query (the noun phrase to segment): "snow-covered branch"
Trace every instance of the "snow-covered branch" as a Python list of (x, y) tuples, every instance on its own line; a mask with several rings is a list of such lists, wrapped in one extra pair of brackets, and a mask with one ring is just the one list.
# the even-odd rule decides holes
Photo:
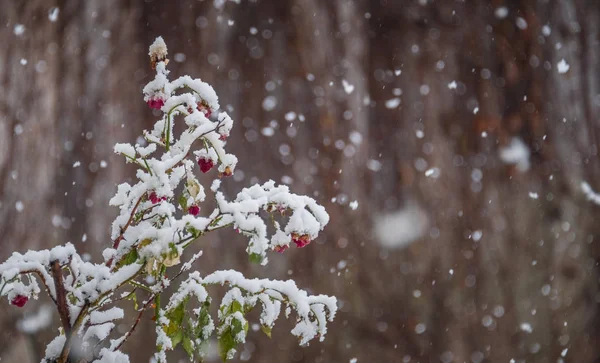
[[(39, 280), (56, 306), (62, 325), (61, 333), (47, 347), (44, 362), (129, 362), (128, 356), (118, 350), (133, 333), (145, 311), (154, 305), (157, 337), (156, 360), (167, 362), (167, 352), (181, 344), (191, 357), (202, 356), (211, 335), (217, 335), (223, 360), (234, 357), (236, 345), (245, 341), (249, 325), (244, 315), (258, 303), (263, 307), (260, 321), (264, 332), (269, 334), (284, 305), (287, 316), (294, 309), (298, 320), (292, 332), (303, 346), (316, 336), (322, 340), (336, 312), (336, 298), (323, 295), (310, 296), (292, 281), (274, 281), (266, 279), (249, 279), (233, 270), (216, 271), (204, 277), (194, 270), (178, 284), (177, 291), (161, 305), (161, 298), (169, 287), (192, 268), (192, 264), (201, 254), (193, 255), (174, 275), (169, 271), (185, 257), (184, 250), (209, 232), (230, 226), (249, 239), (247, 250), (250, 261), (266, 265), (268, 251), (284, 252), (293, 243), (299, 248), (307, 246), (329, 222), (329, 215), (313, 198), (292, 194), (287, 186), (278, 186), (272, 181), (245, 188), (231, 201), (219, 189), (221, 178), (233, 175), (238, 159), (224, 149), (234, 122), (226, 112), (220, 112), (218, 98), (212, 87), (199, 79), (183, 76), (170, 82), (166, 44), (159, 36), (150, 48), (150, 61), (157, 75), (143, 88), (144, 98), (149, 107), (160, 111), (161, 116), (152, 129), (143, 133), (145, 142), (141, 144), (118, 143), (113, 150), (137, 168), (135, 184), (121, 183), (109, 204), (119, 208), (119, 214), (112, 224), (111, 239), (100, 264), (84, 260), (70, 243), (47, 250), (15, 253), (0, 266), (0, 296), (6, 296), (11, 304), (21, 307), (40, 293)], [(118, 339), (110, 339), (116, 321), (127, 318), (119, 306), (132, 302), (136, 310), (129, 331)], [(216, 321), (210, 314), (208, 307), (211, 301), (207, 288), (212, 285), (227, 285), (230, 289), (222, 299)], [(216, 178), (208, 190), (198, 181), (197, 172), (210, 173), (214, 168)], [(215, 208), (204, 214), (202, 208), (207, 198), (214, 199)], [(176, 136), (174, 125), (177, 120), (183, 120), (184, 130)], [(194, 308), (188, 308), (190, 298), (194, 298)], [(76, 340), (81, 349), (71, 349)]]

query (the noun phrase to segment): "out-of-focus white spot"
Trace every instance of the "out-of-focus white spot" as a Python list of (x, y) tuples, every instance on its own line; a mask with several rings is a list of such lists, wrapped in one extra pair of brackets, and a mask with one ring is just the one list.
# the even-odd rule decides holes
[(427, 215), (417, 204), (412, 203), (407, 205), (406, 207), (395, 212), (385, 214), (376, 217), (374, 221), (374, 228), (376, 237), (381, 245), (388, 248), (404, 248), (417, 240), (427, 233), (429, 222)]
[(528, 333), (532, 333), (533, 331), (531, 324), (525, 322), (520, 324), (520, 330), (525, 332)]
[(349, 83), (344, 79), (343, 78), (342, 82), (344, 90), (347, 94), (351, 94), (354, 90), (355, 87)]
[(542, 28), (542, 34), (547, 37), (551, 35), (551, 29), (548, 25), (544, 25)]
[(380, 170), (381, 170), (382, 164), (380, 161), (373, 159), (369, 159), (366, 164), (367, 168), (372, 171), (376, 172)]
[(277, 105), (277, 98), (273, 96), (268, 96), (263, 100), (262, 105), (263, 109), (268, 112), (273, 110)]
[(271, 127), (266, 127), (262, 128), (261, 132), (263, 136), (270, 137), (274, 135), (274, 129)]
[(562, 60), (558, 62), (557, 66), (557, 70), (559, 74), (563, 74), (568, 72), (570, 68), (570, 66), (566, 61), (564, 58)]
[(518, 170), (522, 172), (527, 171), (530, 167), (530, 150), (521, 139), (517, 137), (513, 137), (509, 144), (499, 150), (499, 155), (502, 161), (508, 164), (515, 164)]
[(517, 17), (516, 21), (516, 25), (519, 29), (523, 30), (527, 29), (528, 25), (526, 20), (525, 19), (521, 17)]
[(386, 108), (390, 109), (394, 109), (398, 107), (400, 105), (401, 101), (401, 99), (396, 97), (386, 101), (385, 104)]
[(418, 323), (415, 327), (415, 333), (417, 334), (421, 334), (425, 332), (426, 330), (426, 325), (423, 323)]
[(59, 9), (58, 7), (54, 7), (50, 9), (48, 15), (48, 19), (52, 22), (56, 22), (58, 18), (59, 14)]
[(16, 24), (14, 27), (13, 31), (15, 35), (19, 36), (23, 34), (24, 33), (26, 29), (24, 25), (20, 24)]
[(509, 12), (508, 8), (506, 7), (499, 7), (495, 9), (494, 13), (495, 17), (499, 19), (503, 19), (507, 17)]

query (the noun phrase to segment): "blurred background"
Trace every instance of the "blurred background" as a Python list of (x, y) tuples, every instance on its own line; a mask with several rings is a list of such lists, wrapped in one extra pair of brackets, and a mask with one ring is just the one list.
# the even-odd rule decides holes
[[(598, 149), (600, 94), (600, 2), (593, 0), (240, 0), (133, 1), (129, 0), (0, 0), (0, 260), (17, 251), (45, 248), (70, 241), (99, 261), (101, 250), (109, 245), (109, 227), (117, 211), (107, 205), (119, 182), (131, 180), (135, 169), (111, 153), (114, 143), (135, 141), (157, 118), (143, 101), (141, 89), (153, 76), (147, 56), (149, 44), (161, 34), (169, 46), (171, 75), (189, 74), (211, 83), (236, 122), (227, 148), (241, 159), (236, 174), (222, 185), (229, 196), (251, 183), (272, 179), (317, 199), (331, 213), (331, 223), (317, 241), (303, 250), (292, 249), (281, 255), (271, 255), (268, 267), (249, 264), (243, 237), (225, 231), (200, 242), (205, 254), (195, 266), (203, 273), (232, 267), (253, 276), (295, 279), (302, 288), (339, 297), (340, 311), (324, 342), (301, 348), (289, 333), (290, 323), (280, 320), (271, 341), (258, 331), (250, 335), (235, 361), (264, 362), (429, 362), (600, 362), (599, 276), (598, 209), (581, 190), (583, 180), (600, 191)], [(0, 301), (0, 361), (5, 362), (39, 362), (56, 331), (57, 317), (43, 299), (18, 310)], [(133, 362), (148, 362), (153, 352), (154, 330), (149, 314), (125, 348)], [(172, 361), (188, 361), (183, 354), (175, 353)], [(128, 329), (129, 320), (116, 330)]]

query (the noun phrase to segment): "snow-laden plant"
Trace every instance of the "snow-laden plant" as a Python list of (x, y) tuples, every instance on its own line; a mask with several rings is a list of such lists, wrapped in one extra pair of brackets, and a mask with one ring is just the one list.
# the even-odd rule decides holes
[[(323, 295), (310, 296), (292, 281), (276, 281), (265, 279), (249, 279), (233, 270), (216, 271), (206, 276), (191, 270), (193, 262), (202, 255), (185, 256), (185, 249), (209, 232), (230, 226), (249, 239), (247, 250), (251, 261), (266, 264), (268, 250), (283, 252), (293, 243), (302, 248), (312, 241), (329, 221), (325, 209), (309, 197), (292, 194), (286, 186), (276, 186), (273, 181), (243, 189), (233, 201), (228, 201), (219, 189), (221, 179), (215, 179), (210, 189), (216, 206), (206, 217), (200, 214), (207, 192), (196, 177), (198, 169), (205, 174), (216, 166), (219, 178), (233, 174), (238, 159), (224, 150), (233, 122), (226, 112), (219, 112), (218, 99), (212, 87), (203, 81), (184, 76), (169, 82), (167, 68), (167, 47), (160, 36), (150, 47), (151, 64), (157, 76), (143, 88), (144, 98), (150, 107), (161, 111), (162, 115), (152, 130), (144, 132), (145, 145), (117, 144), (114, 150), (137, 168), (137, 184), (122, 183), (109, 204), (120, 208), (120, 213), (112, 225), (112, 245), (103, 251), (103, 263), (93, 263), (82, 258), (71, 243), (45, 250), (15, 253), (0, 265), (0, 296), (6, 296), (11, 304), (21, 307), (40, 293), (39, 281), (57, 308), (61, 323), (58, 336), (47, 345), (44, 362), (129, 362), (129, 358), (119, 350), (132, 334), (146, 310), (153, 309), (156, 328), (156, 361), (167, 362), (166, 352), (181, 345), (192, 359), (202, 359), (212, 335), (216, 335), (221, 356), (226, 361), (234, 356), (237, 345), (245, 341), (249, 325), (245, 315), (256, 305), (261, 305), (260, 325), (268, 336), (283, 307), (286, 317), (295, 309), (297, 320), (292, 332), (303, 346), (316, 337), (322, 340), (326, 332), (326, 323), (335, 317), (336, 298)], [(124, 310), (118, 306), (131, 304), (135, 310), (130, 329), (118, 338), (111, 333), (117, 321), (124, 318)], [(211, 315), (209, 289), (213, 284), (229, 287), (220, 303), (216, 319)], [(185, 129), (177, 138), (173, 131), (176, 116), (183, 119)], [(165, 291), (171, 285), (176, 292), (167, 297)]]

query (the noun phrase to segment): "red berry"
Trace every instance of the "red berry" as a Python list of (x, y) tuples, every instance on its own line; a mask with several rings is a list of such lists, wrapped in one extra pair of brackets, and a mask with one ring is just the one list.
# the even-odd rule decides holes
[(198, 159), (198, 163), (202, 172), (205, 173), (212, 169), (214, 165), (214, 163), (212, 159), (204, 158), (202, 157)]
[(161, 109), (164, 105), (164, 100), (161, 98), (152, 98), (148, 100), (147, 99), (147, 103), (150, 108), (157, 109)]
[(16, 306), (18, 307), (22, 307), (27, 303), (29, 299), (27, 296), (21, 295), (17, 295), (11, 302), (11, 304)]
[(292, 240), (296, 245), (298, 248), (302, 248), (308, 245), (311, 241), (309, 236), (305, 234), (303, 235), (299, 235), (295, 233), (293, 233), (292, 236)]
[(188, 213), (194, 216), (196, 216), (198, 215), (200, 211), (200, 207), (196, 205), (193, 205), (188, 208)]
[(161, 200), (162, 199), (157, 196), (156, 192), (152, 191), (149, 196), (149, 200), (154, 204), (156, 204), (160, 202)]
[(225, 141), (227, 140), (227, 136), (222, 134), (221, 134), (219, 138), (221, 141)]
[(274, 247), (274, 250), (279, 253), (284, 253), (284, 251), (288, 249), (289, 246), (287, 245), (279, 245)]
[(197, 110), (201, 112), (205, 115), (206, 118), (210, 118), (210, 117), (212, 113), (211, 109), (207, 106), (201, 103), (198, 103), (197, 106)]

